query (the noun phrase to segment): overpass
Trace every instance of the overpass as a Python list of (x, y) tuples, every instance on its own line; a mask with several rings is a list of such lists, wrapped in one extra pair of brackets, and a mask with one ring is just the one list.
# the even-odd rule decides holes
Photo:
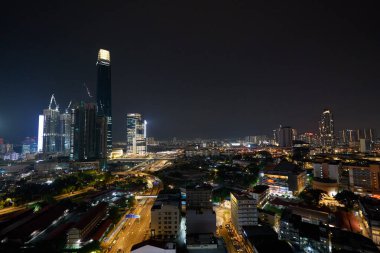
[(135, 198), (137, 200), (146, 199), (153, 198), (157, 198), (157, 195), (136, 195)]

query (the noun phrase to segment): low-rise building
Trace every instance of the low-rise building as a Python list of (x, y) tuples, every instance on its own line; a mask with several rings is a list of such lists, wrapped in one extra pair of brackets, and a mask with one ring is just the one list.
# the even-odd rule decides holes
[(227, 253), (227, 251), (221, 240), (217, 238), (211, 233), (204, 233), (200, 234), (191, 234), (187, 235), (186, 240), (186, 244), (187, 252), (192, 253)]
[(140, 243), (134, 245), (131, 250), (131, 253), (176, 253), (176, 244), (171, 242), (167, 242), (152, 240), (147, 240)]
[(370, 237), (376, 245), (380, 245), (380, 200), (378, 199), (366, 197), (364, 198), (360, 198), (359, 203), (360, 211), (360, 215), (363, 219), (364, 224), (367, 231), (370, 236)]
[[(342, 182), (340, 184), (343, 189), (348, 189), (356, 193), (363, 194), (373, 194), (380, 193), (380, 163), (376, 162), (362, 161), (358, 161), (353, 163), (344, 163), (342, 166), (340, 176)], [(346, 186), (343, 182), (348, 183)]]
[(285, 210), (282, 215), (280, 222), (279, 239), (288, 241), (293, 245), (302, 249), (306, 249), (309, 252), (327, 253), (334, 252), (353, 252), (378, 253), (379, 251), (375, 244), (368, 238), (360, 234), (351, 232), (334, 227), (332, 227), (320, 224), (312, 224), (307, 222), (303, 222), (301, 216), (294, 214), (290, 210)]
[(283, 161), (273, 168), (269, 168), (264, 170), (261, 179), (261, 184), (268, 185), (270, 188), (270, 193), (280, 195), (289, 195), (293, 196), (297, 195), (302, 192), (306, 185), (306, 171), (302, 169), (298, 166), (294, 164), (289, 162)]
[(67, 235), (67, 248), (81, 248), (82, 243), (90, 239), (88, 236), (93, 232), (94, 228), (106, 217), (108, 204), (104, 202), (100, 202), (97, 206), (93, 207), (84, 214), (80, 219), (72, 228), (68, 230)]
[(270, 191), (269, 186), (265, 185), (256, 185), (253, 189), (249, 191), (249, 194), (255, 199), (257, 203), (257, 207), (260, 208), (264, 206), (268, 200)]
[(242, 235), (245, 247), (248, 253), (270, 253), (275, 252), (288, 253), (292, 253), (293, 251), (289, 244), (285, 241), (279, 240), (277, 234), (271, 227), (267, 226), (242, 226)]

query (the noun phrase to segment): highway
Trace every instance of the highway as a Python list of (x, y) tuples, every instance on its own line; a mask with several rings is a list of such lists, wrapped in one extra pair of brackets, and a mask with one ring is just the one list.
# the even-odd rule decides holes
[[(105, 252), (115, 253), (120, 252), (130, 252), (133, 245), (137, 244), (145, 240), (149, 239), (150, 235), (149, 231), (150, 231), (151, 208), (155, 202), (154, 198), (140, 199), (133, 211), (126, 212), (118, 223), (109, 234), (107, 239), (102, 242), (101, 245)], [(137, 166), (131, 170), (122, 173), (118, 172), (119, 175), (132, 174), (137, 174), (147, 177), (151, 181), (155, 181), (160, 184), (153, 185), (153, 188), (144, 193), (148, 195), (156, 196), (163, 187), (162, 182), (157, 178), (144, 172), (145, 168), (145, 164), (144, 166)], [(167, 165), (167, 161), (156, 161), (148, 167), (158, 170)], [(140, 215), (140, 218), (133, 218), (127, 219), (125, 218), (127, 214), (131, 214)]]

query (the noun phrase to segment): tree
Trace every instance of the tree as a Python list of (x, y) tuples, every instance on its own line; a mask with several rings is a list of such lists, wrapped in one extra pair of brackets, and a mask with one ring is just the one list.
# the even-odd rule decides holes
[(299, 198), (301, 198), (306, 204), (313, 205), (318, 205), (320, 201), (322, 198), (322, 194), (326, 194), (326, 192), (318, 189), (305, 189), (304, 191), (300, 193)]
[(335, 199), (342, 204), (346, 206), (345, 207), (349, 208), (353, 208), (354, 205), (358, 199), (358, 196), (356, 195), (352, 192), (347, 190), (343, 190), (335, 195)]
[(131, 196), (127, 199), (128, 203), (128, 207), (130, 208), (134, 207), (137, 203), (136, 198), (135, 200), (135, 196)]

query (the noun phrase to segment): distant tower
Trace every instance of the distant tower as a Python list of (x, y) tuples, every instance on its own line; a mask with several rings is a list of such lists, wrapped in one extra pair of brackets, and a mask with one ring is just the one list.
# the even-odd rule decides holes
[(64, 154), (69, 155), (70, 151), (71, 128), (71, 114), (69, 111), (69, 106), (65, 111), (65, 112), (60, 115), (60, 132), (61, 136), (59, 137), (61, 138), (60, 145), (61, 145), (60, 149)]
[(325, 109), (322, 114), (321, 116), (321, 120), (319, 123), (320, 138), (322, 147), (326, 148), (327, 149), (331, 149), (334, 145), (334, 125), (333, 116), (332, 112), (328, 109)]
[(142, 154), (140, 155), (146, 154), (146, 149), (147, 151), (146, 144), (146, 121), (143, 120), (141, 114), (137, 113), (131, 113), (127, 114), (127, 147), (126, 149), (127, 153), (132, 154)]
[(280, 147), (292, 147), (293, 142), (294, 138), (293, 135), (294, 137), (295, 130), (292, 128), (288, 126), (280, 126), (279, 130), (278, 131), (278, 142)]
[[(55, 99), (54, 94), (51, 96), (50, 103), (48, 107), (48, 108), (43, 110), (43, 118), (44, 116), (43, 125), (43, 142), (42, 140), (43, 148), (43, 152), (46, 153), (52, 153), (59, 152), (60, 150), (60, 140), (61, 142), (60, 133), (59, 123), (60, 121), (60, 115), (59, 108), (57, 104)], [(54, 102), (55, 107), (53, 110), (52, 106), (52, 103)]]
[(98, 53), (97, 64), (96, 62), (97, 70), (97, 96), (98, 116), (105, 116), (107, 121), (107, 132), (106, 137), (107, 155), (111, 154), (112, 150), (112, 110), (111, 87), (111, 68), (110, 53), (108, 50), (100, 49)]

